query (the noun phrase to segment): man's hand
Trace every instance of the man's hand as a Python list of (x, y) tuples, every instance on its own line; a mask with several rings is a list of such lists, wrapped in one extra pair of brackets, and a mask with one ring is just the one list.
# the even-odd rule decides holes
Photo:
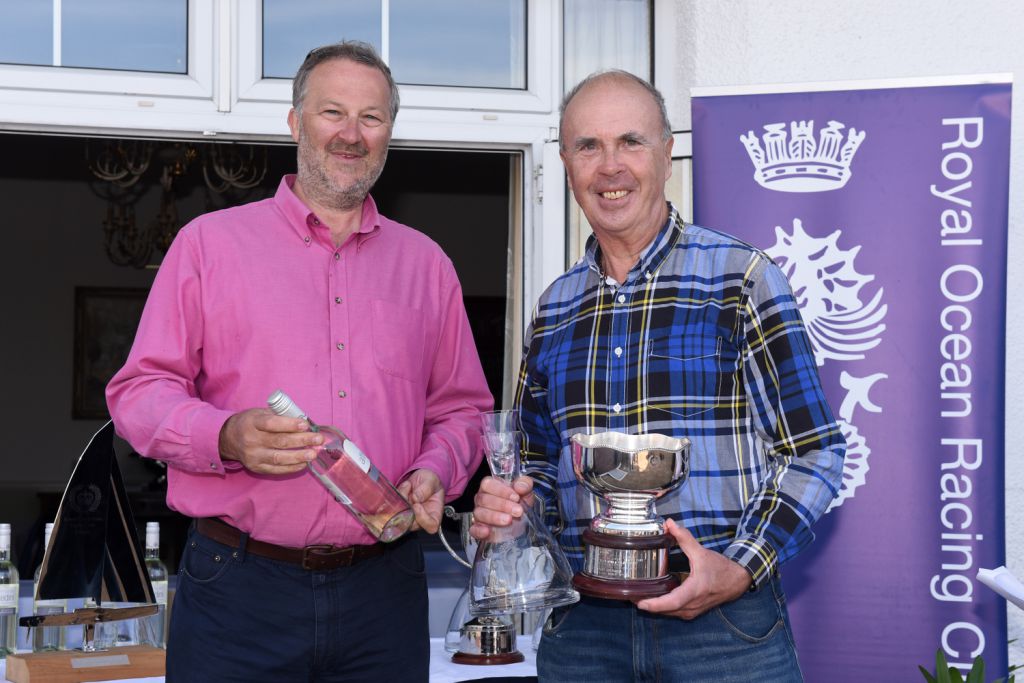
[(443, 511), (445, 492), (438, 475), (432, 471), (425, 469), (417, 469), (405, 480), (400, 483), (397, 489), (409, 502), (415, 515), (415, 521), (412, 529), (421, 528), (430, 533), (436, 533), (440, 525)]
[(484, 540), (490, 536), (493, 527), (506, 527), (515, 519), (524, 515), (524, 505), (533, 505), (533, 480), (527, 476), (522, 476), (516, 479), (511, 487), (500, 479), (488, 476), (483, 479), (474, 498), (475, 507), (473, 512), (474, 522), (470, 529), (470, 535), (478, 540)]
[(316, 455), (316, 447), (322, 444), (324, 439), (322, 434), (311, 432), (307, 421), (303, 419), (279, 416), (266, 408), (254, 408), (234, 414), (222, 426), (219, 437), (219, 451), (222, 459), (239, 461), (246, 469), (256, 473), (278, 475), (294, 473), (304, 468)]
[(666, 521), (666, 529), (676, 540), (680, 548), (689, 560), (690, 573), (680, 586), (666, 595), (642, 600), (636, 603), (638, 608), (690, 620), (721, 604), (734, 600), (747, 591), (751, 583), (751, 576), (742, 566), (720, 554), (702, 547), (685, 527), (681, 527), (670, 519)]

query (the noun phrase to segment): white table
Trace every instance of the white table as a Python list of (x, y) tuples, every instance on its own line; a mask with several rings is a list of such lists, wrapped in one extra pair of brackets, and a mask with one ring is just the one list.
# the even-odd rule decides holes
[[(525, 661), (515, 664), (482, 666), (453, 664), (450, 660), (452, 656), (444, 650), (444, 637), (431, 637), (430, 683), (452, 683), (483, 678), (504, 677), (536, 677), (535, 656), (530, 635), (517, 635), (517, 647), (524, 655)], [(468, 580), (468, 573), (448, 558), (446, 553), (426, 553), (426, 559), (431, 568), (429, 574), (431, 586), (430, 632), (444, 635), (453, 605)], [(33, 589), (31, 580), (22, 580), (20, 590), (19, 609), (22, 615), (31, 614), (32, 606), (31, 594)], [(67, 632), (69, 648), (81, 645), (81, 627), (68, 627)], [(28, 651), (31, 646), (27, 629), (19, 627), (17, 648), (21, 651)], [(120, 679), (134, 683), (164, 683), (163, 677), (136, 679)], [(0, 660), (0, 682), (6, 681), (6, 660)], [(81, 606), (81, 600), (69, 601), (69, 609)]]
[[(493, 677), (529, 677), (536, 676), (535, 653), (532, 647), (529, 634), (517, 637), (517, 646), (524, 655), (525, 661), (517, 664), (478, 666), (453, 664), (450, 660), (450, 655), (445, 651), (443, 638), (431, 638), (430, 683), (447, 683)], [(137, 679), (121, 679), (132, 683), (164, 683), (163, 676)], [(6, 681), (6, 660), (0, 660), (0, 681)]]

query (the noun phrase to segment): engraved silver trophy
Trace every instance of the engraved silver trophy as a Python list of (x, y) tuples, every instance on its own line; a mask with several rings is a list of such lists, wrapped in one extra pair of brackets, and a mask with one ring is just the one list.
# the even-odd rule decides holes
[[(467, 586), (458, 600), (451, 616), (445, 638), (445, 650), (451, 654), (452, 663), (480, 665), (506, 664), (524, 661), (524, 655), (516, 649), (516, 630), (512, 617), (508, 615), (482, 616), (474, 617), (469, 612), (469, 587)], [(476, 555), (477, 543), (468, 533), (473, 521), (473, 512), (458, 513), (450, 506), (445, 506), (444, 515), (459, 522), (460, 537), (467, 559), (463, 559), (449, 543), (443, 530), (439, 530), (438, 535), (445, 548), (454, 559), (468, 569), (472, 569), (471, 559)]]
[(655, 512), (655, 501), (680, 486), (688, 477), (690, 440), (657, 434), (630, 434), (608, 431), (592, 434), (577, 433), (571, 438), (572, 460), (575, 474), (580, 483), (607, 503), (607, 510), (595, 517), (582, 536), (586, 547), (584, 569), (573, 577), (573, 585), (580, 593), (605, 599), (632, 600), (658, 596), (670, 591), (679, 585), (679, 580), (668, 572), (668, 552), (674, 541), (665, 531), (664, 522)]

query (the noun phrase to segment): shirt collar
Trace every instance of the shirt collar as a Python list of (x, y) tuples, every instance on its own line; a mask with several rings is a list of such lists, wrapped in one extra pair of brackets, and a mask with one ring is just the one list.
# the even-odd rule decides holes
[[(321, 227), (325, 230), (316, 214), (294, 193), (295, 174), (288, 174), (283, 176), (274, 198), (275, 203), (284, 216), (291, 227), (302, 239), (308, 243), (310, 238), (315, 236), (314, 229)], [(360, 226), (357, 232), (360, 241), (374, 233), (381, 226), (381, 217), (373, 198), (368, 194), (363, 201)]]
[[(640, 274), (644, 274), (647, 280), (651, 279), (677, 242), (685, 227), (685, 223), (674, 206), (668, 201), (669, 214), (666, 222), (652, 241), (644, 250), (637, 262), (630, 270), (626, 278), (627, 282)], [(592, 270), (603, 275), (600, 263), (600, 247), (596, 239), (595, 235), (591, 234), (587, 241), (584, 256), (588, 266)]]

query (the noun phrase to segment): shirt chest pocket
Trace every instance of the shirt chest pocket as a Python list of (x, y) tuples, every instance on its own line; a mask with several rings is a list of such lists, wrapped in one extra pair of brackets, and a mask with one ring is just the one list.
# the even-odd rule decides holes
[(648, 409), (663, 411), (679, 417), (690, 417), (704, 414), (717, 408), (722, 402), (722, 392), (725, 385), (723, 362), (723, 338), (715, 334), (687, 334), (648, 340), (646, 356), (647, 365), (645, 377)]
[(420, 310), (383, 300), (372, 300), (371, 305), (371, 320), (373, 355), (376, 366), (384, 373), (411, 381), (419, 381), (423, 373), (424, 335), (425, 335), (423, 315)]

